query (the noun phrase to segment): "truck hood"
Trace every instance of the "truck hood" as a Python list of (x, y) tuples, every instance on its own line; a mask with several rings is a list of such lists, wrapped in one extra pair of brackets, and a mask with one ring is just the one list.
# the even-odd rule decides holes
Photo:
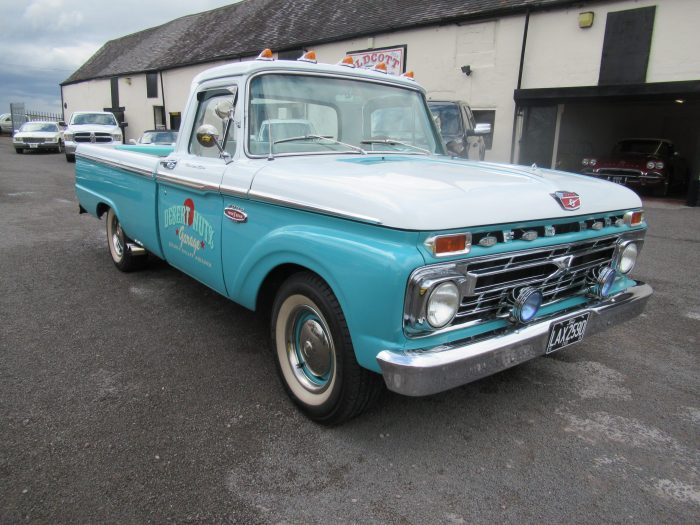
[(119, 126), (108, 125), (86, 124), (81, 125), (70, 125), (65, 131), (70, 133), (87, 132), (96, 132), (117, 133), (121, 133)]
[[(402, 155), (369, 156), (316, 156), (311, 163), (308, 157), (276, 157), (256, 174), (251, 187), (251, 196), (294, 205), (376, 222), (389, 227), (409, 230), (432, 231), (543, 219), (569, 217), (639, 207), (642, 203), (636, 194), (623, 186), (586, 176), (536, 168), (443, 158)], [(552, 194), (558, 191), (576, 192), (580, 197), (581, 207), (574, 211), (564, 210)]]

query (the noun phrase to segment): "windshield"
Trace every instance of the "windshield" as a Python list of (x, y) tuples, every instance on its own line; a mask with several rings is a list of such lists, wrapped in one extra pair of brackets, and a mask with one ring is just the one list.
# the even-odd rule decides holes
[(141, 138), (139, 142), (143, 144), (165, 144), (169, 145), (176, 142), (177, 138), (177, 132), (167, 131), (156, 131), (154, 132), (145, 132)]
[(109, 125), (116, 126), (117, 124), (115, 117), (111, 114), (99, 113), (85, 113), (83, 114), (73, 114), (71, 121), (71, 125), (83, 125), (87, 124), (98, 125)]
[(443, 153), (442, 145), (421, 93), (416, 90), (359, 80), (289, 74), (266, 74), (255, 77), (250, 84), (248, 143), (250, 153), (254, 155), (316, 153), (351, 153), (400, 152), (410, 154)]
[(429, 107), (439, 129), (443, 136), (461, 135), (462, 129), (460, 115), (460, 109), (457, 104), (449, 103), (435, 103), (429, 102)]
[(19, 131), (22, 132), (59, 132), (57, 124), (49, 123), (29, 122), (22, 125)]
[(664, 142), (656, 140), (629, 140), (619, 142), (614, 149), (614, 153), (630, 154), (651, 155), (663, 156), (668, 154), (668, 144)]

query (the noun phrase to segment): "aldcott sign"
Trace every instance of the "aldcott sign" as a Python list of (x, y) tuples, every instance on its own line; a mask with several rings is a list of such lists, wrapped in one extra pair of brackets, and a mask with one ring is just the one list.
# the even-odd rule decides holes
[(396, 75), (401, 75), (405, 70), (405, 65), (406, 45), (388, 48), (353, 51), (346, 53), (354, 59), (355, 67), (362, 68), (370, 68), (382, 62), (387, 66), (387, 72)]

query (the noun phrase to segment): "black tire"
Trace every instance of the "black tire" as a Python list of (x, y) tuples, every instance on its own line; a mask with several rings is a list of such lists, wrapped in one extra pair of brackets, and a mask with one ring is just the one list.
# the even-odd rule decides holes
[(24, 152), (25, 151), (21, 148), (15, 148), (16, 153), (19, 154), (23, 154)]
[(62, 153), (64, 148), (63, 143), (63, 142), (59, 140), (58, 145), (57, 149), (56, 147), (56, 152), (58, 153)]
[(348, 328), (340, 306), (330, 287), (318, 276), (308, 271), (292, 275), (280, 288), (273, 303), (271, 325), (271, 342), (278, 373), (284, 387), (293, 402), (312, 420), (327, 425), (340, 424), (358, 415), (376, 401), (382, 391), (383, 383), (381, 376), (363, 368), (357, 363)]
[(74, 154), (70, 154), (66, 153), (66, 160), (68, 163), (72, 163), (75, 162), (75, 156)]
[(123, 272), (130, 272), (138, 270), (144, 267), (147, 261), (147, 255), (141, 255), (135, 256), (130, 253), (127, 244), (132, 241), (126, 236), (114, 211), (110, 208), (107, 212), (106, 217), (106, 227), (107, 239), (110, 255), (116, 267)]

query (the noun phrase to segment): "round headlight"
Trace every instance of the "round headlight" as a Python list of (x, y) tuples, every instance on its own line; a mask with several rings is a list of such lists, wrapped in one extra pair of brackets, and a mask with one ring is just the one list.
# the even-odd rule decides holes
[(618, 268), (621, 273), (626, 274), (630, 272), (634, 267), (636, 263), (638, 252), (638, 246), (634, 243), (628, 243), (624, 248), (621, 253), (619, 257)]
[(659, 161), (655, 163), (655, 168), (658, 169), (663, 169), (665, 165), (664, 164), (663, 162)]
[(511, 319), (521, 323), (526, 323), (532, 320), (538, 312), (543, 300), (543, 295), (541, 291), (531, 287), (526, 287), (520, 291), (514, 303), (511, 313)]
[(599, 271), (595, 280), (595, 284), (593, 288), (593, 293), (600, 298), (605, 298), (609, 295), (615, 280), (616, 274), (615, 270), (609, 267), (604, 267)]
[(649, 161), (648, 163), (647, 161), (646, 168), (649, 169), (654, 169), (655, 165), (654, 161)]
[(582, 160), (582, 164), (585, 166), (588, 166), (589, 164), (589, 159), (585, 158)]
[(590, 166), (595, 166), (597, 164), (597, 160), (595, 159), (590, 159)]
[(436, 286), (431, 293), (427, 305), (427, 319), (430, 325), (434, 328), (442, 328), (452, 321), (457, 312), (461, 300), (458, 287), (453, 281), (447, 281)]

